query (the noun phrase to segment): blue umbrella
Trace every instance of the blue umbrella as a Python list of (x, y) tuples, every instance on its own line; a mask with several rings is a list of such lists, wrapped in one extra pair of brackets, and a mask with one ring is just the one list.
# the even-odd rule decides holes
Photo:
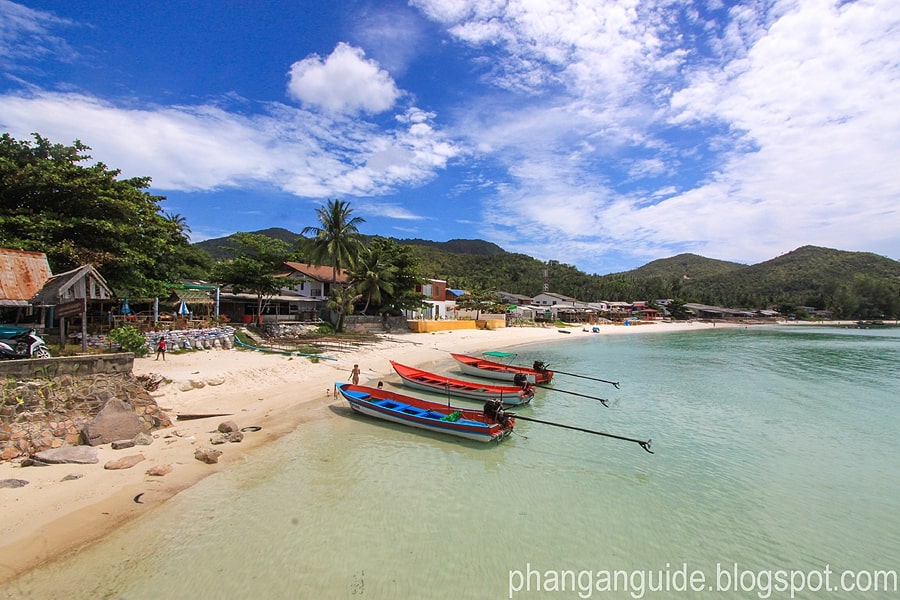
[(123, 303), (121, 307), (120, 312), (125, 315), (131, 314), (132, 312), (129, 305), (128, 299), (126, 298), (123, 302)]
[(188, 308), (184, 299), (182, 299), (181, 302), (178, 312), (179, 315), (187, 315), (191, 312)]

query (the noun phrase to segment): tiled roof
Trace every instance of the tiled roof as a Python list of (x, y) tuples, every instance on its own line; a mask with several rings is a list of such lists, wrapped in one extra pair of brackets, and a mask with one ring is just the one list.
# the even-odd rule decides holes
[[(334, 270), (332, 267), (312, 265), (311, 264), (294, 262), (286, 262), (285, 265), (295, 272), (320, 282), (332, 282)], [(349, 276), (345, 270), (338, 270), (336, 281), (339, 283), (345, 283), (349, 280)]]

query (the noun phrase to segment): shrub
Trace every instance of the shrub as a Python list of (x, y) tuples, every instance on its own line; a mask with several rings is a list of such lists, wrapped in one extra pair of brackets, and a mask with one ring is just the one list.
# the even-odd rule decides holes
[(109, 338), (118, 343), (123, 351), (132, 352), (139, 356), (144, 356), (150, 352), (146, 345), (146, 339), (143, 334), (131, 325), (112, 329), (109, 333)]

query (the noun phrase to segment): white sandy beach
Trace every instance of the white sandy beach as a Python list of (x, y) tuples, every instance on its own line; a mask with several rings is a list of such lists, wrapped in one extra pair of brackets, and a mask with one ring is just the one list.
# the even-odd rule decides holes
[[(149, 357), (134, 360), (134, 374), (160, 374), (168, 380), (153, 394), (159, 405), (173, 418), (174, 427), (153, 432), (153, 444), (121, 450), (100, 446), (98, 464), (81, 465), (71, 464), (21, 468), (16, 462), (0, 463), (0, 479), (24, 479), (30, 483), (22, 488), (0, 489), (0, 583), (98, 539), (126, 521), (147, 513), (185, 488), (243, 458), (256, 447), (316, 420), (342, 418), (327, 407), (338, 402), (331, 394), (334, 381), (346, 381), (354, 364), (361, 365), (361, 384), (398, 380), (388, 360), (424, 367), (447, 358), (447, 351), (470, 353), (547, 341), (562, 342), (586, 335), (627, 335), (660, 333), (713, 328), (713, 323), (688, 323), (658, 323), (627, 327), (603, 325), (599, 334), (585, 332), (579, 327), (570, 328), (571, 335), (561, 335), (555, 327), (542, 328), (518, 327), (495, 330), (469, 330), (423, 334), (391, 334), (378, 343), (353, 351), (327, 355), (335, 360), (312, 361), (303, 357), (238, 350), (209, 350), (168, 355), (166, 362)], [(260, 431), (246, 433), (242, 442), (210, 446), (209, 438), (220, 422), (232, 419), (240, 427), (259, 426)], [(146, 459), (130, 469), (112, 471), (103, 469), (107, 460), (140, 453)], [(196, 447), (215, 447), (223, 452), (218, 464), (208, 465), (193, 458)], [(227, 414), (229, 416), (175, 421), (175, 414)], [(148, 468), (170, 465), (173, 470), (165, 476), (146, 475)], [(76, 480), (62, 480), (70, 474), (83, 475)]]

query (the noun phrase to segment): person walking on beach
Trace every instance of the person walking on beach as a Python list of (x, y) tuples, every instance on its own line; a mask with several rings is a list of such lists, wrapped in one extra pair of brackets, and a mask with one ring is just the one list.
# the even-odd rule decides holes
[(165, 358), (167, 347), (165, 336), (161, 336), (158, 341), (156, 348), (157, 352), (155, 361), (159, 359), (161, 355), (165, 363)]
[(350, 375), (350, 379), (354, 385), (359, 385), (360, 370), (358, 364), (354, 364), (353, 368)]

